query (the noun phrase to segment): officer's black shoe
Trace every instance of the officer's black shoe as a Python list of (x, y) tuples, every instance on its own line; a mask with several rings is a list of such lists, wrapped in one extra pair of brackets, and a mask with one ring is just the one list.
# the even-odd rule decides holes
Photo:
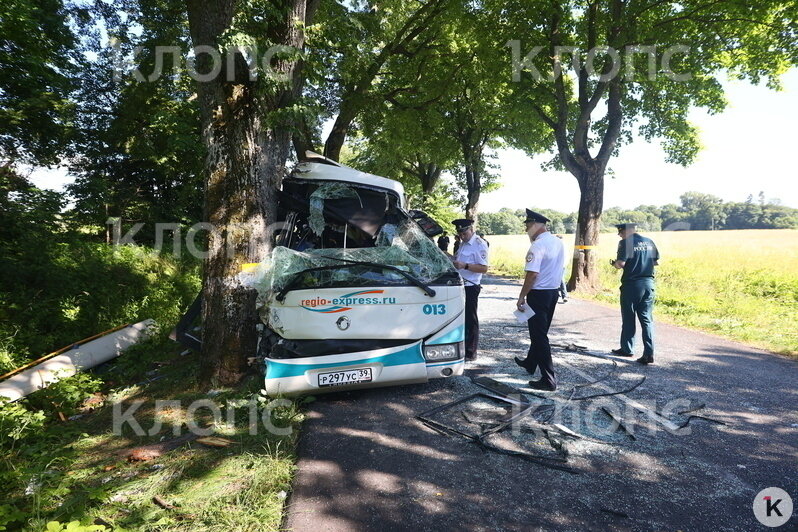
[(624, 351), (621, 349), (617, 349), (611, 351), (612, 354), (617, 356), (624, 357), (630, 357), (634, 356), (633, 353), (628, 353)]
[(652, 355), (648, 355), (648, 356), (645, 355), (635, 360), (639, 363), (646, 365), (650, 364), (654, 364), (654, 359)]
[(531, 370), (529, 366), (527, 365), (526, 360), (519, 359), (518, 357), (514, 357), (514, 360), (516, 364), (520, 367), (524, 369), (531, 374), (534, 374), (535, 371)]
[(551, 392), (556, 391), (556, 386), (550, 383), (540, 380), (536, 381), (532, 380), (529, 383), (530, 388), (541, 391), (549, 391)]
[(477, 354), (469, 355), (468, 354), (464, 356), (464, 359), (467, 361), (475, 361), (477, 358)]

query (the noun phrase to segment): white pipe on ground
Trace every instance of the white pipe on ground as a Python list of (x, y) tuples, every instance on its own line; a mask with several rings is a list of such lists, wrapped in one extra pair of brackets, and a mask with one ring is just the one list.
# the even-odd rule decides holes
[(121, 355), (123, 351), (140, 340), (149, 336), (150, 330), (155, 323), (153, 319), (147, 319), (81, 345), (74, 349), (65, 352), (17, 374), (0, 383), (0, 396), (7, 398), (11, 401), (15, 401), (33, 392), (46, 387), (53, 383), (82, 371), (93, 367)]

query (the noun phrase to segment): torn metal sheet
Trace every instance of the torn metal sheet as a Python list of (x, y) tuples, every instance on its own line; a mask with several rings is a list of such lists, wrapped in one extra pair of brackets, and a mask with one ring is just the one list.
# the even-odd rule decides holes
[[(633, 391), (645, 382), (647, 376), (643, 376), (641, 380), (630, 387), (626, 389), (619, 391), (608, 391), (608, 392), (579, 397), (573, 397), (573, 393), (572, 396), (573, 400), (579, 401), (583, 400), (592, 399), (600, 397), (606, 397), (625, 394)], [(591, 384), (595, 384), (598, 382), (594, 382)]]
[(473, 383), (493, 393), (507, 397), (519, 397), (523, 400), (525, 400), (520, 390), (501, 382), (486, 376), (479, 376), (471, 379)]
[(608, 409), (602, 406), (602, 411), (606, 413), (613, 421), (616, 425), (616, 428), (622, 428), (627, 435), (633, 440), (637, 439), (627, 425), (625, 421)]
[(73, 349), (63, 350), (58, 354), (22, 371), (14, 374), (0, 383), (0, 396), (13, 402), (58, 381), (94, 367), (122, 355), (126, 349), (151, 335), (155, 324), (154, 320), (149, 319), (117, 329), (110, 333), (84, 342), (75, 344)]
[(547, 431), (554, 429), (563, 435), (593, 443), (608, 445), (620, 445), (615, 442), (601, 440), (580, 434), (561, 424), (554, 423), (543, 429)]

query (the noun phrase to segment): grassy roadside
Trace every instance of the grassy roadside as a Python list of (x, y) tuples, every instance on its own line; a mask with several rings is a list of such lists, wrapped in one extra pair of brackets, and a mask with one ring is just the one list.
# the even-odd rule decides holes
[[(654, 313), (658, 319), (708, 332), (782, 354), (798, 357), (798, 230), (748, 230), (744, 231), (718, 231), (668, 232), (647, 234), (657, 243), (663, 258), (657, 272), (657, 303)], [(491, 246), (491, 272), (518, 278), (522, 276), (522, 260), (529, 246), (527, 235), (488, 236)], [(619, 273), (608, 264), (608, 259), (614, 256), (618, 238), (613, 234), (602, 234), (599, 246), (599, 269), (604, 289), (595, 295), (578, 294), (578, 297), (614, 304), (618, 301)], [(573, 249), (573, 235), (564, 235), (565, 249)]]
[[(162, 337), (134, 347), (105, 370), (103, 393), (93, 395), (93, 410), (73, 408), (63, 401), (54, 416), (15, 439), (6, 434), (7, 427), (36, 426), (36, 422), (10, 416), (7, 404), (0, 414), (2, 454), (0, 469), (3, 496), (0, 505), (0, 530), (68, 530), (98, 530), (196, 531), (262, 531), (279, 529), (286, 495), (290, 488), (295, 460), (294, 449), (302, 416), (298, 403), (285, 400), (271, 401), (259, 393), (259, 378), (236, 390), (223, 389), (204, 394), (194, 385), (198, 362), (196, 355), (179, 356), (177, 346)], [(228, 441), (223, 448), (202, 445), (192, 437), (189, 429), (191, 422)], [(125, 423), (120, 430), (114, 430), (114, 421), (131, 408), (135, 408), (133, 418), (147, 434), (135, 435), (135, 423)], [(52, 396), (81, 385), (65, 380), (48, 393)], [(137, 462), (128, 457), (132, 449), (137, 449), (136, 457), (154, 456)], [(27, 412), (34, 412), (38, 397), (30, 398)], [(256, 430), (250, 430), (250, 422), (254, 417)], [(144, 401), (136, 410), (134, 401)], [(118, 383), (139, 383), (121, 387)], [(95, 379), (84, 374), (83, 381)], [(85, 383), (91, 390), (96, 383)]]

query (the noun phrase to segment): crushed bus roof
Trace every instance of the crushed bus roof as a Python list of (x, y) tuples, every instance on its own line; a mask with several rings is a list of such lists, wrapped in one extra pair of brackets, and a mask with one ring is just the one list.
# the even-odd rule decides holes
[(309, 161), (305, 161), (298, 164), (292, 174), (292, 178), (307, 180), (338, 181), (369, 186), (384, 189), (397, 195), (403, 207), (405, 200), (403, 185), (397, 181), (357, 170), (342, 165)]

